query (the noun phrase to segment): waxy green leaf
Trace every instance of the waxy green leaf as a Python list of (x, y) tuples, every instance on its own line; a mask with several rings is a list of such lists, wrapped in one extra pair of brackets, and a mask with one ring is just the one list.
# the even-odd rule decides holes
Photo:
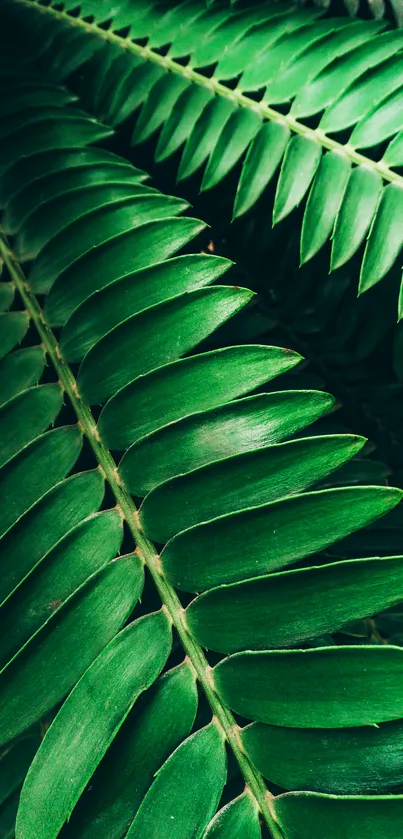
[(223, 458), (264, 447), (277, 442), (294, 433), (320, 417), (334, 404), (331, 396), (313, 391), (282, 391), (249, 397), (203, 412), (196, 413), (175, 423), (170, 424), (142, 439), (128, 450), (122, 459), (119, 469), (132, 492), (142, 496), (162, 482)]
[(142, 617), (128, 626), (109, 643), (78, 682), (55, 719), (40, 748), (29, 771), (22, 791), (16, 832), (33, 839), (56, 839), (62, 826), (70, 816), (76, 802), (139, 695), (154, 682), (164, 665), (171, 649), (171, 634), (169, 622), (164, 611)]
[(127, 839), (152, 839), (156, 836), (164, 836), (164, 839), (189, 839), (202, 834), (215, 812), (220, 799), (226, 778), (226, 758), (223, 736), (216, 724), (212, 723), (208, 726), (198, 731), (179, 746), (162, 767), (142, 803), (127, 835)]
[(41, 496), (67, 475), (74, 465), (79, 455), (82, 444), (82, 433), (78, 426), (68, 426), (54, 429), (43, 434), (27, 446), (17, 455), (1, 468), (0, 475), (0, 492), (3, 502), (0, 512), (0, 535), (4, 534)]
[(228, 515), (186, 530), (174, 537), (163, 550), (161, 557), (162, 566), (168, 579), (178, 588), (198, 592), (222, 583), (227, 583), (267, 574), (324, 549), (336, 541), (375, 520), (398, 504), (402, 496), (401, 490), (383, 487), (349, 487), (308, 493)]
[(2, 572), (0, 578), (0, 603), (4, 600), (11, 592), (50, 550), (73, 528), (87, 517), (96, 512), (102, 503), (104, 491), (104, 482), (99, 468), (88, 472), (78, 473), (59, 483), (43, 495), (15, 524), (0, 540), (0, 549), (2, 556)]
[(274, 810), (277, 821), (289, 839), (311, 839), (318, 831), (328, 839), (366, 839), (371, 835), (379, 839), (388, 839), (392, 836), (399, 836), (402, 823), (403, 796), (345, 797), (335, 797), (306, 792), (304, 793), (289, 793), (278, 797), (274, 802)]
[(203, 647), (222, 652), (231, 653), (247, 649), (255, 650), (288, 646), (337, 630), (350, 620), (375, 614), (403, 600), (403, 558), (347, 560), (315, 567), (282, 572), (212, 589), (196, 598), (185, 611), (188, 628)]
[(319, 728), (301, 729), (278, 727), (255, 723), (243, 729), (240, 736), (246, 752), (259, 771), (272, 782), (285, 789), (330, 792), (334, 794), (370, 794), (393, 791), (401, 786), (403, 779), (403, 722), (399, 720), (379, 725), (340, 729)]
[(237, 653), (221, 662), (213, 671), (215, 687), (225, 703), (237, 713), (249, 719), (281, 726), (301, 728), (338, 728), (371, 725), (403, 717), (403, 699), (401, 689), (403, 666), (403, 648), (391, 646), (347, 646), (343, 647), (328, 647), (297, 650)]
[(123, 536), (122, 520), (118, 510), (109, 510), (86, 519), (70, 531), (41, 561), (35, 569), (0, 608), (0, 629), (2, 640), (0, 655), (0, 667), (4, 667), (7, 662), (18, 650), (62, 605), (69, 596), (92, 574), (116, 556), (119, 551)]
[(73, 837), (78, 833), (82, 839), (110, 839), (111, 834), (118, 836), (124, 835), (161, 765), (189, 734), (195, 718), (198, 700), (195, 677), (188, 663), (184, 662), (158, 679), (155, 685), (141, 699), (125, 721), (91, 781), (91, 786), (81, 799), (69, 825), (67, 835)]
[[(88, 581), (77, 590), (52, 617), (30, 640), (0, 673), (0, 742), (5, 742), (23, 731), (58, 703), (68, 692), (99, 653), (118, 631), (130, 614), (142, 592), (143, 582), (143, 566), (135, 555), (131, 555), (114, 561), (90, 577)], [(60, 757), (63, 762), (66, 756), (60, 752)], [(25, 701), (28, 694), (29, 702)]]
[(176, 359), (190, 350), (244, 306), (254, 294), (246, 289), (221, 286), (186, 293), (145, 310), (123, 322), (108, 334), (88, 352), (81, 365), (78, 376), (78, 387), (81, 395), (91, 404), (100, 404), (137, 377)]
[(252, 796), (245, 792), (218, 812), (203, 835), (203, 839), (261, 839), (261, 832), (259, 820), (259, 812), (256, 801)]
[(128, 318), (171, 297), (211, 284), (229, 269), (232, 264), (230, 260), (203, 254), (195, 254), (176, 257), (140, 270), (118, 280), (90, 297), (74, 312), (63, 328), (61, 339), (61, 349), (65, 358), (69, 361), (80, 361), (91, 348), (112, 329)]
[(140, 521), (145, 532), (158, 542), (165, 542), (180, 531), (197, 524), (235, 511), (261, 505), (300, 492), (339, 466), (359, 451), (364, 443), (364, 438), (335, 436), (300, 439), (284, 444), (268, 446), (246, 453), (228, 457), (157, 486), (145, 499), (140, 509)]
[(0, 436), (1, 442), (0, 467), (27, 445), (53, 424), (61, 408), (63, 400), (62, 390), (59, 384), (50, 384), (37, 386), (26, 390), (13, 398), (0, 408)]

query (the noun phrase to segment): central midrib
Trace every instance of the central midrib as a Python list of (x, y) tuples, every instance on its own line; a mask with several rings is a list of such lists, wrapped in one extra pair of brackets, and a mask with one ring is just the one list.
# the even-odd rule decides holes
[(403, 177), (391, 169), (381, 161), (375, 161), (358, 152), (348, 144), (342, 144), (326, 135), (322, 130), (308, 127), (288, 113), (284, 115), (262, 102), (257, 102), (237, 90), (233, 90), (215, 79), (205, 76), (187, 65), (183, 65), (168, 57), (160, 54), (147, 46), (141, 46), (133, 41), (78, 17), (73, 17), (69, 13), (39, 4), (39, 0), (14, 0), (14, 2), (30, 7), (35, 6), (38, 12), (68, 21), (71, 25), (98, 36), (104, 40), (127, 50), (137, 56), (154, 63), (212, 92), (256, 113), (263, 119), (283, 124), (292, 132), (313, 140), (325, 149), (338, 153), (344, 156), (354, 164), (364, 166), (378, 173), (386, 181), (397, 184), (403, 187)]

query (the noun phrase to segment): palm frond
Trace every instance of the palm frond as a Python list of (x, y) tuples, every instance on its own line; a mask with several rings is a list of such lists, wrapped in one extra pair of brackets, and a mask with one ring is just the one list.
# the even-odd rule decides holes
[[(88, 103), (100, 119), (116, 126), (141, 106), (132, 140), (135, 147), (160, 131), (155, 153), (156, 162), (163, 162), (181, 150), (178, 177), (182, 182), (205, 166), (200, 190), (212, 190), (233, 170), (237, 172), (238, 186), (234, 202), (234, 218), (250, 210), (275, 175), (278, 179), (273, 211), (273, 224), (278, 223), (307, 198), (301, 237), (301, 263), (310, 260), (331, 237), (331, 271), (346, 263), (366, 243), (362, 259), (359, 294), (380, 281), (395, 262), (403, 246), (400, 219), (403, 209), (403, 182), (399, 169), (403, 162), (403, 123), (401, 118), (403, 33), (389, 28), (386, 20), (353, 21), (340, 17), (330, 17), (317, 7), (296, 9), (292, 3), (263, 3), (243, 9), (206, 8), (203, 0), (168, 7), (150, 6), (143, 13), (105, 3), (81, 3), (79, 17), (69, 15), (77, 5), (66, 1), (62, 8), (42, 7), (29, 0), (18, 0), (15, 9), (34, 7), (32, 16), (27, 14), (30, 41), (42, 42), (41, 60), (52, 78), (64, 79), (81, 63)], [(52, 34), (45, 42), (43, 34), (48, 28), (53, 18)]]
[[(276, 838), (313, 835), (318, 826), (327, 838), (396, 833), (401, 822), (401, 796), (396, 795), (385, 750), (396, 727), (395, 773), (401, 777), (400, 727), (392, 721), (403, 716), (401, 685), (403, 651), (399, 646), (338, 645), (329, 634), (353, 621), (390, 607), (402, 600), (402, 557), (332, 560), (325, 551), (394, 508), (400, 502), (401, 490), (379, 486), (335, 486), (319, 489), (317, 485), (358, 453), (366, 441), (354, 435), (310, 435), (309, 427), (334, 404), (330, 395), (313, 390), (261, 389), (300, 362), (298, 354), (273, 346), (251, 344), (205, 348), (202, 342), (249, 302), (252, 293), (231, 283), (231, 262), (202, 252), (204, 224), (184, 214), (189, 206), (146, 186), (146, 175), (94, 143), (106, 142), (111, 131), (67, 102), (61, 87), (58, 106), (41, 106), (38, 81), (38, 121), (24, 129), (25, 96), (8, 143), (0, 147), (0, 185), (5, 223), (0, 245), (7, 272), (3, 290), (3, 362), (11, 383), (0, 413), (0, 432), (7, 445), (1, 470), (2, 619), (7, 645), (0, 681), (0, 738), (7, 744), (61, 703), (29, 770), (22, 790), (16, 828), (16, 839), (55, 839), (66, 823), (71, 836), (182, 837), (261, 837), (260, 816)], [(309, 757), (316, 742), (317, 784), (303, 794), (295, 762), (286, 763), (293, 746)], [(221, 799), (227, 776), (226, 745), (232, 750), (247, 786), (244, 795)], [(274, 764), (267, 743), (289, 737), (287, 755)], [(346, 763), (330, 783), (323, 766), (336, 760), (340, 747)], [(41, 383), (45, 352), (57, 383)], [(172, 631), (186, 658), (179, 664), (171, 658)], [(104, 481), (115, 500), (115, 509), (103, 509)], [(148, 576), (141, 614), (131, 614), (142, 594), (145, 570)], [(64, 424), (61, 391), (75, 419)], [(262, 775), (285, 791), (274, 795), (266, 789)], [(377, 786), (366, 778), (368, 750)], [(203, 693), (196, 723), (196, 679)], [(354, 726), (354, 748), (344, 750)], [(224, 655), (209, 659), (206, 648)], [(131, 539), (123, 543), (123, 521)], [(26, 264), (23, 272), (13, 244)], [(163, 606), (155, 611), (154, 593)]]

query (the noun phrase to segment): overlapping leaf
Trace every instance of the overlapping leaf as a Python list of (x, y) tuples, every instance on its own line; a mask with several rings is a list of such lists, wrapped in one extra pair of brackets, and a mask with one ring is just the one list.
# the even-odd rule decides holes
[[(319, 792), (278, 796), (264, 812), (270, 826), (282, 825), (286, 836), (311, 837), (315, 818), (330, 837), (396, 829), (402, 818), (400, 796), (384, 795), (396, 788), (384, 755), (395, 727), (396, 766), (401, 758), (398, 722), (403, 715), (401, 688), (403, 652), (398, 646), (338, 645), (332, 641), (309, 645), (312, 637), (337, 631), (347, 622), (386, 609), (401, 599), (401, 557), (331, 561), (320, 553), (398, 505), (402, 491), (383, 486), (318, 487), (361, 449), (364, 440), (351, 435), (309, 435), (309, 426), (332, 406), (333, 398), (313, 390), (253, 391), (296, 365), (301, 357), (279, 347), (243, 345), (197, 352), (197, 345), (249, 302), (250, 292), (231, 284), (231, 263), (213, 256), (182, 253), (203, 231), (202, 223), (183, 215), (187, 206), (141, 185), (142, 174), (125, 172), (133, 197), (123, 199), (89, 186), (105, 176), (105, 167), (131, 168), (91, 147), (71, 104), (63, 119), (77, 136), (72, 149), (56, 131), (61, 117), (47, 113), (50, 172), (44, 153), (44, 133), (30, 135), (30, 146), (9, 153), (0, 185), (8, 227), (23, 241), (36, 216), (43, 219), (68, 185), (61, 173), (69, 164), (81, 175), (68, 191), (69, 226), (41, 244), (35, 260), (27, 266), (30, 314), (38, 312), (34, 291), (45, 295), (44, 314), (61, 329), (60, 345), (44, 343), (58, 360), (64, 351), (78, 367), (77, 382), (69, 372), (68, 394), (102, 407), (97, 430), (86, 412), (79, 425), (46, 429), (30, 416), (25, 425), (11, 421), (31, 398), (42, 400), (47, 386), (56, 402), (43, 410), (44, 422), (54, 423), (60, 403), (58, 385), (39, 385), (43, 357), (28, 347), (14, 349), (25, 333), (7, 320), (3, 366), (14, 379), (1, 411), (9, 441), (0, 481), (6, 501), (0, 515), (5, 570), (0, 618), (8, 626), (9, 659), (0, 674), (0, 733), (3, 742), (11, 740), (68, 695), (39, 748), (23, 788), (16, 833), (18, 839), (55, 839), (72, 814), (71, 835), (153, 837), (157, 833), (182, 839), (224, 837), (242, 826), (242, 837), (260, 839), (259, 805), (249, 791), (217, 811), (226, 778), (225, 720), (232, 721), (228, 707), (257, 725), (296, 732), (296, 743), (311, 751), (318, 737), (316, 765), (321, 778)], [(120, 511), (101, 510), (103, 477), (97, 468), (68, 477), (80, 454), (83, 428), (109, 465), (109, 448), (120, 454), (112, 485), (144, 499), (134, 532), (165, 545), (157, 564), (168, 600), (162, 609), (125, 624), (143, 590), (143, 565), (137, 553), (118, 557), (122, 529)], [(256, 744), (249, 726), (241, 733), (245, 755), (231, 727), (232, 746), (258, 789), (264, 789), (258, 770), (285, 789), (300, 790), (301, 779), (283, 762), (271, 769), (263, 735)], [(195, 672), (204, 660), (200, 644), (225, 654), (209, 674), (197, 671), (214, 695), (220, 717), (208, 715), (191, 731), (196, 709)], [(322, 765), (337, 763), (338, 731), (345, 744), (354, 729), (382, 724), (380, 741), (363, 736), (342, 767), (335, 798)], [(171, 623), (167, 612), (191, 638), (191, 651), (179, 668), (159, 677), (171, 652)], [(357, 771), (369, 750), (379, 783), (357, 798)], [(172, 585), (197, 594), (183, 616)], [(100, 199), (83, 210), (82, 197), (87, 174), (90, 194)], [(91, 120), (92, 142), (102, 130)], [(166, 30), (155, 28), (156, 44)], [(333, 732), (323, 744), (323, 729)], [(302, 430), (303, 438), (285, 442)], [(21, 292), (17, 273), (10, 276)]]
[[(301, 262), (311, 259), (330, 238), (332, 242), (330, 261), (332, 271), (342, 265), (361, 249), (362, 264), (359, 291), (364, 292), (383, 278), (403, 248), (399, 227), (403, 204), (403, 181), (398, 171), (403, 161), (403, 123), (401, 117), (403, 90), (403, 34), (383, 20), (362, 21), (324, 15), (323, 8), (297, 8), (290, 2), (262, 2), (250, 8), (207, 6), (202, 0), (176, 4), (155, 4), (131, 14), (129, 5), (100, 4), (95, 12), (93, 3), (80, 3), (81, 20), (90, 15), (95, 25), (86, 39), (84, 29), (72, 30), (66, 17), (52, 17), (53, 32), (43, 45), (43, 32), (49, 33), (47, 16), (28, 9), (29, 40), (42, 43), (41, 61), (53, 80), (55, 69), (59, 77), (66, 78), (72, 73), (71, 44), (77, 49), (77, 62), (82, 64), (82, 93), (89, 107), (106, 122), (116, 126), (136, 112), (133, 146), (158, 136), (154, 158), (158, 163), (181, 153), (178, 174), (180, 181), (204, 169), (200, 189), (210, 191), (234, 171), (239, 184), (234, 201), (234, 218), (248, 212), (278, 172), (278, 180), (273, 210), (273, 224), (278, 223), (307, 198), (301, 235)], [(102, 46), (102, 23), (110, 19), (110, 31), (117, 33), (127, 26), (130, 40), (115, 38)], [(66, 1), (64, 8), (70, 12), (76, 5)], [(118, 44), (129, 48), (123, 55)]]

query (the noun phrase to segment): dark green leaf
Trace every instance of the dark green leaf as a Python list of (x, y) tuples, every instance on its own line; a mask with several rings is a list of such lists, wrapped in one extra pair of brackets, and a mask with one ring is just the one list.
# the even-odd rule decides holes
[(120, 279), (94, 294), (71, 315), (63, 330), (61, 338), (61, 350), (67, 361), (80, 361), (91, 348), (112, 329), (132, 315), (182, 293), (211, 284), (231, 267), (231, 261), (223, 258), (200, 254), (175, 257), (148, 267)]
[(63, 396), (60, 384), (49, 384), (33, 387), (20, 393), (0, 408), (0, 436), (1, 442), (0, 467), (27, 445), (53, 424), (62, 406)]
[(202, 834), (217, 808), (226, 778), (226, 757), (222, 731), (212, 722), (209, 726), (198, 731), (179, 746), (159, 771), (139, 810), (127, 835), (127, 839), (153, 839), (157, 836), (166, 839), (191, 839)]
[(176, 253), (204, 229), (206, 225), (194, 219), (173, 217), (150, 221), (115, 237), (94, 250), (91, 250), (61, 274), (47, 297), (45, 307), (48, 319), (54, 323), (64, 324), (76, 308), (93, 293), (102, 289), (115, 280), (144, 267), (160, 262)]
[(401, 498), (401, 490), (383, 487), (350, 487), (346, 488), (308, 493), (292, 498), (280, 500), (263, 506), (225, 516), (189, 529), (174, 537), (164, 549), (161, 558), (163, 568), (169, 580), (180, 589), (198, 592), (221, 583), (232, 582), (278, 570), (287, 565), (321, 550), (379, 517), (397, 505)]
[(0, 535), (4, 534), (17, 520), (21, 516), (46, 492), (67, 475), (76, 462), (82, 446), (82, 434), (79, 426), (70, 426), (55, 429), (42, 435), (32, 442), (15, 457), (4, 466), (0, 472), (0, 493), (3, 503), (0, 509)]
[[(199, 523), (239, 510), (264, 504), (301, 491), (341, 465), (359, 451), (366, 440), (348, 435), (310, 438), (262, 448), (246, 453), (228, 457), (157, 486), (146, 498), (140, 510), (140, 519), (145, 532), (158, 542), (165, 542), (180, 531)], [(234, 449), (242, 445), (241, 435), (238, 440), (234, 432), (230, 438)], [(292, 402), (288, 417), (292, 418)], [(179, 451), (185, 449), (182, 443)]]
[(66, 835), (74, 837), (78, 834), (81, 839), (110, 839), (112, 834), (117, 839), (124, 835), (161, 765), (189, 734), (193, 724), (197, 708), (197, 692), (195, 678), (189, 665), (185, 662), (159, 678), (154, 688), (147, 692), (122, 726), (91, 782), (90, 788), (80, 801), (78, 808), (74, 813)]
[(341, 729), (299, 729), (269, 726), (259, 723), (246, 727), (240, 735), (245, 749), (251, 760), (262, 774), (277, 785), (286, 789), (299, 790), (309, 789), (315, 791), (352, 794), (388, 792), (399, 787), (403, 781), (403, 726), (401, 720), (374, 726)]
[(240, 216), (253, 206), (275, 173), (282, 159), (290, 134), (288, 127), (284, 123), (268, 122), (263, 124), (250, 146), (246, 156), (239, 182), (234, 207), (234, 218)]
[(363, 259), (360, 277), (359, 293), (362, 293), (381, 280), (392, 266), (400, 252), (403, 245), (403, 190), (398, 184), (390, 184), (384, 188), (373, 223), (371, 227)]
[(67, 533), (84, 519), (97, 511), (102, 502), (104, 491), (104, 483), (100, 470), (96, 469), (88, 472), (78, 473), (59, 483), (47, 492), (26, 512), (0, 541), (0, 548), (2, 556), (2, 573), (0, 577), (0, 601), (1, 603), (31, 570)]
[(284, 218), (297, 206), (301, 203), (312, 181), (321, 159), (322, 150), (320, 145), (316, 141), (302, 135), (295, 135), (289, 142), (284, 157), (277, 187), (273, 212), (273, 224), (277, 223)]
[[(112, 449), (124, 450), (142, 437), (184, 416), (221, 405), (243, 395), (295, 366), (302, 358), (296, 353), (276, 347), (256, 345), (229, 347), (194, 356), (169, 364), (137, 380), (122, 390), (108, 402), (100, 417), (99, 428), (103, 438)], [(322, 402), (322, 413), (333, 404), (332, 397), (327, 397), (328, 403)], [(181, 399), (178, 404), (177, 393), (181, 393)]]
[(315, 834), (331, 839), (367, 839), (371, 836), (377, 839), (387, 839), (401, 835), (403, 796), (351, 797), (337, 797), (321, 795), (313, 793), (289, 793), (276, 798), (274, 804), (276, 818), (288, 839), (311, 839)]
[(333, 237), (331, 260), (331, 270), (337, 269), (353, 256), (358, 249), (367, 233), (375, 213), (382, 190), (382, 177), (376, 172), (363, 166), (358, 166), (351, 171), (340, 208), (336, 219)]
[(221, 810), (217, 814), (210, 824), (206, 832), (203, 836), (203, 839), (261, 839), (261, 832), (259, 820), (259, 812), (256, 801), (247, 791), (239, 797), (228, 804)]
[(56, 839), (62, 826), (70, 816), (76, 802), (139, 695), (154, 682), (166, 662), (172, 643), (170, 625), (164, 610), (141, 618), (128, 626), (111, 641), (95, 660), (70, 694), (45, 737), (27, 776), (21, 796), (17, 827), (17, 832), (29, 839)]
[(18, 344), (22, 341), (28, 329), (29, 323), (29, 317), (27, 312), (19, 311), (13, 312), (0, 312), (0, 360)]
[(249, 290), (232, 287), (215, 287), (189, 292), (150, 308), (130, 318), (114, 329), (89, 351), (81, 365), (78, 377), (78, 385), (81, 395), (91, 404), (100, 404), (138, 376), (143, 375), (160, 366), (174, 360), (190, 350), (245, 305), (253, 295)]
[[(59, 702), (68, 692), (95, 658), (114, 636), (131, 613), (141, 593), (143, 585), (143, 566), (135, 555), (120, 558), (91, 576), (89, 580), (76, 591), (43, 627), (29, 641), (0, 674), (0, 742), (5, 742), (23, 731)], [(64, 767), (66, 754), (59, 751), (59, 757)], [(46, 830), (47, 819), (42, 824)]]
[[(188, 207), (188, 203), (180, 199), (172, 198), (156, 193), (146, 197), (136, 196), (105, 205), (87, 214), (84, 219), (78, 218), (55, 236), (43, 249), (34, 264), (29, 276), (30, 285), (34, 291), (48, 291), (60, 274), (78, 259), (94, 249), (114, 239), (152, 219), (179, 214)], [(186, 220), (181, 220), (183, 225)]]
[(335, 631), (354, 618), (366, 617), (403, 600), (403, 558), (348, 560), (316, 567), (292, 570), (213, 589), (200, 596), (189, 605), (186, 612), (189, 629), (199, 642), (208, 649), (229, 653), (250, 649), (260, 649), (290, 646), (323, 634)]
[(345, 646), (299, 650), (237, 653), (221, 662), (213, 671), (216, 689), (226, 704), (233, 710), (246, 718), (281, 726), (303, 728), (339, 728), (370, 725), (403, 717), (403, 698), (401, 688), (403, 665), (403, 648), (388, 646)]
[(340, 153), (327, 152), (322, 158), (306, 205), (302, 227), (300, 252), (302, 264), (312, 258), (324, 244), (330, 236), (338, 210), (343, 200), (344, 193), (351, 169), (351, 162)]
[(0, 667), (4, 667), (7, 662), (19, 649), (62, 605), (69, 596), (92, 574), (116, 556), (119, 551), (123, 536), (121, 515), (116, 509), (96, 514), (86, 519), (72, 530), (46, 555), (35, 569), (2, 606), (0, 610), (0, 631), (2, 639), (2, 646), (0, 654)]

